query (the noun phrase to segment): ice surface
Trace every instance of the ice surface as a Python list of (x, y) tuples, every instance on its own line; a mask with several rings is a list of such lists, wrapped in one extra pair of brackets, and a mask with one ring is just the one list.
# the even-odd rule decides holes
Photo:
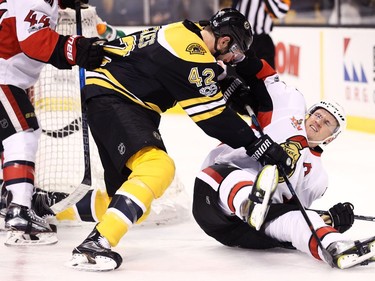
[[(2, 244), (6, 234), (0, 231), (0, 281), (14, 281), (66, 281), (85, 280), (89, 281), (104, 280), (151, 281), (168, 280), (185, 281), (200, 280), (204, 281), (253, 280), (279, 280), (286, 281), (329, 280), (352, 281), (356, 278), (363, 280), (373, 280), (375, 272), (375, 263), (365, 267), (358, 267), (346, 270), (332, 269), (326, 264), (297, 251), (278, 249), (264, 251), (236, 249), (223, 246), (204, 234), (191, 217), (181, 223), (165, 226), (137, 226), (131, 229), (115, 249), (123, 256), (123, 264), (118, 270), (104, 273), (96, 273), (80, 272), (64, 267), (64, 263), (70, 259), (72, 249), (82, 241), (92, 229), (92, 224), (74, 227), (70, 226), (60, 226), (58, 230), (59, 242), (52, 246), (30, 247), (7, 247)], [(330, 186), (323, 199), (313, 205), (314, 208), (326, 209), (338, 202), (349, 201), (353, 203), (357, 214), (375, 216), (374, 200), (375, 196), (374, 171), (375, 163), (375, 135), (347, 131), (334, 142), (326, 147), (322, 157), (330, 176)], [(176, 115), (162, 117), (161, 131), (169, 153), (175, 160), (179, 177), (183, 182), (188, 193), (191, 198), (194, 177), (207, 152), (220, 142), (207, 136), (187, 117)], [(364, 238), (375, 235), (375, 222), (355, 221), (353, 228), (347, 232), (353, 239)]]

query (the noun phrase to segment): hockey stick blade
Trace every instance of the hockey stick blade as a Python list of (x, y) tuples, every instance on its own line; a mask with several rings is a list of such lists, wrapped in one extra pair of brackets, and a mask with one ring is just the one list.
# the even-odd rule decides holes
[(42, 129), (42, 132), (46, 135), (50, 137), (57, 138), (63, 138), (73, 134), (76, 132), (80, 131), (81, 123), (81, 118), (79, 117), (71, 122), (71, 123), (60, 129), (56, 130), (46, 130)]
[(55, 204), (50, 207), (52, 211), (56, 214), (62, 211), (75, 204), (83, 198), (86, 193), (90, 190), (91, 186), (83, 183), (81, 183), (81, 184), (77, 186), (75, 190), (68, 196), (62, 200)]

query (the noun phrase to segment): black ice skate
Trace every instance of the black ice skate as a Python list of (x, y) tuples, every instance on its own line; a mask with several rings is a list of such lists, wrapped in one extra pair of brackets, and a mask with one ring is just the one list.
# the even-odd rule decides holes
[(50, 225), (43, 219), (35, 214), (35, 212), (31, 209), (14, 203), (10, 203), (7, 210), (5, 218), (5, 228), (7, 231), (7, 237), (4, 245), (11, 246), (40, 245), (46, 245), (58, 243), (57, 242), (56, 228)]
[(5, 187), (4, 181), (2, 180), (0, 180), (1, 188), (0, 186), (1, 191), (0, 204), (0, 217), (5, 217), (6, 213), (7, 207), (9, 204), (11, 198), (10, 194)]
[(266, 165), (258, 174), (251, 192), (248, 198), (241, 205), (241, 213), (243, 217), (243, 220), (247, 222), (251, 226), (258, 230), (260, 229), (268, 212), (272, 197), (276, 189), (278, 182), (278, 170), (276, 165)]
[(73, 254), (72, 258), (66, 265), (72, 268), (80, 270), (89, 271), (108, 271), (116, 269), (121, 265), (122, 261), (122, 257), (117, 253), (111, 250), (110, 245), (108, 241), (105, 237), (101, 236), (95, 227), (93, 231), (89, 235), (80, 245), (73, 250), (72, 254)]
[(358, 265), (366, 265), (371, 262), (375, 262), (375, 237), (372, 237), (364, 240), (350, 241), (339, 241), (331, 243), (327, 248), (327, 251), (332, 255), (333, 259), (333, 264), (330, 266), (342, 269), (349, 268)]
[(33, 203), (33, 208), (38, 216), (44, 218), (50, 217), (55, 215), (51, 208), (50, 207), (55, 204), (66, 198), (69, 194), (68, 193), (60, 192), (50, 192), (43, 190), (39, 188), (36, 188), (36, 192), (33, 196), (32, 205)]

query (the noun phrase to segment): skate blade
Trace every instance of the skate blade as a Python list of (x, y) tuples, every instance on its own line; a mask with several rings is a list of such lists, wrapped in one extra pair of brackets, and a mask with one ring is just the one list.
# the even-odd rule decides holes
[(261, 227), (263, 225), (264, 219), (268, 212), (269, 208), (269, 202), (276, 188), (278, 181), (278, 171), (275, 165), (271, 166), (265, 167), (259, 179), (259, 187), (265, 191), (263, 202), (262, 204), (256, 204), (251, 215), (250, 222), (255, 228), (258, 231)]
[(3, 243), (7, 246), (24, 246), (45, 245), (52, 245), (57, 243), (58, 239), (56, 233), (50, 232), (52, 233), (40, 233), (33, 235), (23, 233), (25, 232), (17, 231), (7, 231), (7, 234), (6, 241)]
[(361, 265), (364, 261), (366, 264), (370, 262), (375, 262), (375, 242), (374, 242), (369, 245), (370, 251), (370, 252), (363, 255), (359, 256), (355, 254), (344, 255), (338, 259), (337, 264), (340, 269), (345, 269), (350, 268), (357, 265)]
[(258, 177), (258, 182), (259, 188), (263, 190), (267, 193), (273, 193), (277, 185), (278, 181), (278, 176), (279, 178), (278, 171), (276, 165), (267, 165), (269, 166), (265, 166), (261, 172), (259, 179)]
[(109, 271), (113, 270), (117, 267), (117, 263), (112, 259), (104, 256), (96, 256), (94, 260), (88, 258), (86, 255), (82, 254), (73, 254), (72, 259), (66, 263), (65, 262), (65, 266), (78, 270), (83, 271), (98, 272), (105, 271)]

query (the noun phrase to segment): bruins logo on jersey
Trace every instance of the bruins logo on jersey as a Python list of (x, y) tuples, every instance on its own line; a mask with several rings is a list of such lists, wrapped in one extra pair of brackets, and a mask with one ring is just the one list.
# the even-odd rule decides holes
[[(292, 167), (294, 167), (288, 176), (288, 177), (292, 176), (295, 170), (296, 165), (298, 161), (301, 156), (301, 152), (304, 148), (308, 147), (308, 143), (305, 137), (300, 135), (296, 136), (294, 136), (286, 140), (286, 142), (280, 144), (281, 146), (284, 150), (289, 156), (292, 160)], [(279, 179), (279, 183), (284, 182), (284, 180), (282, 176), (280, 176)]]
[(196, 43), (192, 43), (187, 46), (186, 51), (190, 53), (192, 55), (196, 54), (203, 55), (207, 52), (206, 51), (200, 44)]

